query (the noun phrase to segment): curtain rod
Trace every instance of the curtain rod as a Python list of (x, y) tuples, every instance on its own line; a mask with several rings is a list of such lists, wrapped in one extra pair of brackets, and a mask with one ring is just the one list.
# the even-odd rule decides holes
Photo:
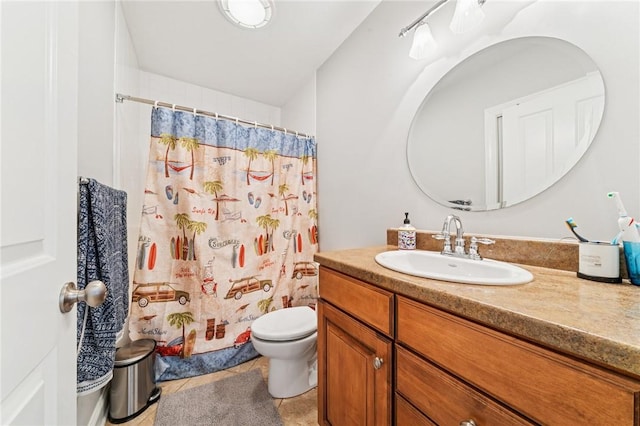
[(115, 93), (115, 103), (122, 103), (126, 100), (156, 106), (160, 106), (201, 115), (235, 122), (268, 129), (275, 130), (305, 138), (312, 138), (312, 136), (285, 128), (241, 119), (216, 113), (201, 110), (194, 108), (182, 106), (165, 102), (156, 101), (148, 99)]

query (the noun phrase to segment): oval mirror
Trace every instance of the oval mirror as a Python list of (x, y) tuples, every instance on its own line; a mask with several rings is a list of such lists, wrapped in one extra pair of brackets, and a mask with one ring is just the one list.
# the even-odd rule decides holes
[(462, 210), (483, 211), (508, 207), (529, 199), (554, 184), (574, 166), (586, 151), (597, 131), (604, 112), (604, 83), (596, 64), (584, 51), (569, 42), (549, 37), (523, 37), (498, 43), (476, 53), (454, 67), (430, 90), (414, 117), (409, 133), (407, 149), (408, 162), (412, 176), (423, 192), (442, 205)]

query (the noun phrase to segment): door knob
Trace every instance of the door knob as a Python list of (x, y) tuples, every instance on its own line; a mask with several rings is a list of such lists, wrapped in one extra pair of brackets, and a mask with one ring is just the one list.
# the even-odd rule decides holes
[(96, 307), (102, 304), (106, 298), (107, 292), (105, 284), (102, 281), (96, 280), (87, 284), (83, 290), (77, 290), (75, 283), (71, 282), (66, 283), (62, 288), (60, 293), (59, 302), (60, 312), (65, 313), (70, 312), (75, 302), (83, 302), (92, 307)]

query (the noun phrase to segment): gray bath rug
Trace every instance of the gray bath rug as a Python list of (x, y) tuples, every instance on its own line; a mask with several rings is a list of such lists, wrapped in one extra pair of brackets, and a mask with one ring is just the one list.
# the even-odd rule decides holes
[(193, 426), (200, 425), (213, 426), (250, 426), (254, 425), (269, 426), (283, 426), (282, 422), (273, 400), (269, 393), (265, 382), (259, 369), (254, 369), (247, 372), (234, 375), (208, 384), (167, 395), (162, 395), (159, 402), (154, 426), (174, 426), (178, 425)]

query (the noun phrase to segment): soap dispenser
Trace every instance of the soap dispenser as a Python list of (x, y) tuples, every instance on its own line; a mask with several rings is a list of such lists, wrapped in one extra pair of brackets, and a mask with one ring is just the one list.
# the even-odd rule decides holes
[(415, 228), (411, 224), (409, 218), (409, 213), (405, 211), (405, 217), (403, 225), (399, 228), (398, 235), (398, 248), (401, 250), (411, 250), (416, 249), (416, 232)]

